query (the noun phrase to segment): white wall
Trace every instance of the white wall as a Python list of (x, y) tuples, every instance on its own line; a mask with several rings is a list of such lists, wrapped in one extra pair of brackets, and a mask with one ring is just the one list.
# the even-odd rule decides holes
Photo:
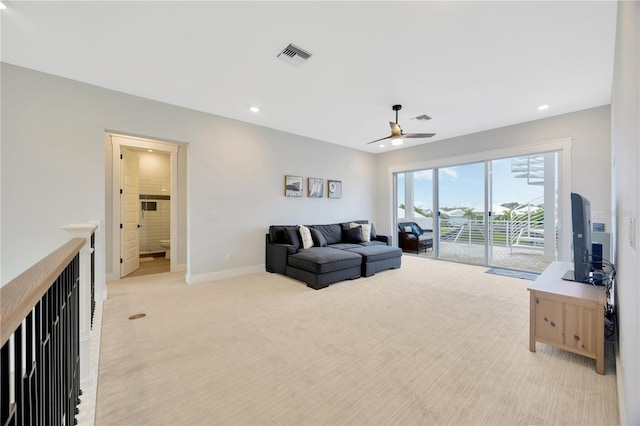
[[(371, 217), (374, 210), (374, 192), (371, 184), (375, 175), (375, 155), (299, 136), (128, 95), (2, 63), (2, 260), (2, 283), (5, 283), (66, 241), (66, 234), (58, 228), (65, 224), (99, 219), (105, 227), (106, 169), (104, 135), (106, 131), (188, 144), (188, 176), (187, 180), (188, 254), (188, 276), (197, 277), (214, 278), (235, 270), (244, 271), (264, 267), (264, 236), (270, 224), (325, 223)], [(284, 198), (283, 182), (285, 174), (341, 180), (343, 184), (343, 199)], [(98, 283), (105, 278), (105, 234), (111, 231), (107, 229), (97, 236)]]
[[(539, 143), (564, 139), (571, 139), (571, 191), (580, 193), (589, 199), (591, 203), (593, 220), (605, 223), (606, 228), (610, 230), (610, 193), (611, 183), (610, 160), (611, 156), (610, 106), (595, 108), (458, 137), (420, 145), (410, 148), (393, 151), (377, 155), (376, 175), (377, 189), (377, 217), (381, 223), (390, 224), (392, 220), (392, 210), (390, 170), (425, 162), (434, 163), (444, 166), (455, 164), (455, 158), (467, 156), (475, 153), (498, 152)], [(387, 226), (382, 232), (390, 232)]]
[[(614, 240), (615, 262), (618, 273), (616, 281), (616, 306), (618, 322), (618, 346), (616, 364), (618, 376), (618, 390), (621, 424), (640, 424), (640, 278), (640, 259), (638, 241), (638, 223), (640, 200), (640, 175), (638, 171), (640, 167), (640, 85), (640, 6), (639, 2), (618, 1), (617, 33), (612, 100), (612, 149), (614, 161), (612, 207), (614, 222)], [(631, 236), (637, 240), (634, 248), (631, 244)], [(631, 219), (636, 222), (634, 230), (630, 224)]]
[[(163, 153), (141, 151), (138, 152), (139, 158), (139, 167), (140, 177), (147, 177), (165, 180), (170, 184), (170, 155)], [(169, 195), (164, 193), (161, 195)], [(141, 182), (141, 189), (143, 186)]]

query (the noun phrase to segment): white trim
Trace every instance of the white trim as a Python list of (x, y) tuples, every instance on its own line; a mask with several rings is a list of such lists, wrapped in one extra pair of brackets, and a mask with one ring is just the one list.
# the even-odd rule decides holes
[(111, 140), (112, 146), (112, 218), (113, 228), (111, 237), (113, 242), (112, 253), (112, 273), (108, 275), (107, 280), (120, 280), (120, 232), (119, 228), (120, 202), (119, 190), (120, 186), (120, 161), (121, 147), (130, 147), (142, 149), (150, 149), (170, 154), (171, 191), (170, 206), (170, 238), (171, 242), (170, 255), (171, 260), (170, 269), (173, 272), (186, 270), (186, 265), (178, 267), (177, 258), (178, 226), (177, 222), (178, 212), (178, 163), (177, 159), (178, 151), (178, 144), (112, 133), (107, 133)]
[(187, 284), (198, 284), (227, 279), (258, 273), (265, 272), (265, 265), (263, 264), (235, 269), (196, 275), (186, 274), (186, 280)]
[(558, 260), (568, 262), (571, 258), (571, 244), (564, 243), (572, 241), (571, 226), (563, 227), (564, 223), (571, 224), (571, 210), (569, 201), (571, 189), (571, 149), (573, 138), (564, 138), (555, 140), (539, 142), (498, 149), (421, 161), (388, 166), (388, 181), (391, 187), (388, 192), (390, 196), (388, 206), (392, 209), (390, 217), (391, 221), (388, 225), (389, 229), (395, 229), (396, 210), (394, 193), (395, 189), (393, 174), (398, 173), (416, 171), (420, 170), (462, 165), (472, 163), (497, 159), (537, 154), (547, 152), (558, 152), (558, 163), (560, 172), (558, 176), (558, 225), (557, 223), (559, 245)]
[(156, 140), (147, 139), (112, 133), (109, 133), (113, 144), (136, 148), (143, 149), (151, 149), (164, 152), (177, 153), (178, 151), (178, 144), (176, 143), (164, 142)]
[(572, 138), (568, 138), (558, 140), (534, 143), (529, 144), (493, 150), (479, 152), (435, 159), (389, 166), (388, 171), (391, 173), (406, 172), (451, 166), (455, 166), (484, 161), (504, 158), (535, 154), (546, 152), (555, 151), (570, 150), (572, 142)]

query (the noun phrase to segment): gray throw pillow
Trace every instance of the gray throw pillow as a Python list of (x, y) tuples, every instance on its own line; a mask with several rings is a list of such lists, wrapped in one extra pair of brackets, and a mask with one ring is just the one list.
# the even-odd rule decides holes
[(371, 223), (371, 240), (376, 240), (377, 238), (377, 234), (373, 223)]
[(297, 249), (300, 249), (301, 245), (301, 243), (297, 227), (287, 227), (285, 228), (285, 232), (286, 238), (288, 243), (292, 245)]
[(362, 234), (362, 227), (353, 227), (355, 228), (343, 229), (342, 233), (343, 237), (343, 242), (350, 243), (354, 243), (356, 244), (364, 242)]
[(327, 242), (321, 232), (316, 229), (312, 228), (310, 228), (311, 235), (313, 240), (314, 246), (321, 247), (325, 247), (327, 246)]

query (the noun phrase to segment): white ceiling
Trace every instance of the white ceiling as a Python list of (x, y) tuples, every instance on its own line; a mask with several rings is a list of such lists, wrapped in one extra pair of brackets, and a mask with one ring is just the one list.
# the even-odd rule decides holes
[[(399, 121), (405, 132), (436, 132), (433, 139), (411, 139), (404, 147), (584, 109), (610, 103), (615, 36), (616, 1), (442, 2), (346, 2), (199, 1), (195, 2), (28, 2), (3, 1), (9, 7), (1, 12), (1, 58), (5, 62), (168, 103), (372, 152), (382, 152), (378, 145), (365, 143), (389, 135), (389, 121), (396, 119), (391, 105), (402, 103)], [(276, 59), (277, 54), (291, 42), (313, 54), (307, 62), (297, 67)], [(434, 118), (426, 122), (409, 119), (425, 113)], [(536, 110), (539, 104), (551, 105), (545, 112)], [(261, 108), (259, 114), (248, 111), (253, 104)]]

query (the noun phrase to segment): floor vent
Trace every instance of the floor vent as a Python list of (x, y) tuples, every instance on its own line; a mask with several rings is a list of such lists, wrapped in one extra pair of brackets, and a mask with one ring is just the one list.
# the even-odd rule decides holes
[(277, 56), (280, 60), (297, 66), (303, 64), (310, 56), (311, 58), (311, 53), (307, 52), (299, 47), (292, 44), (290, 44), (282, 50)]

